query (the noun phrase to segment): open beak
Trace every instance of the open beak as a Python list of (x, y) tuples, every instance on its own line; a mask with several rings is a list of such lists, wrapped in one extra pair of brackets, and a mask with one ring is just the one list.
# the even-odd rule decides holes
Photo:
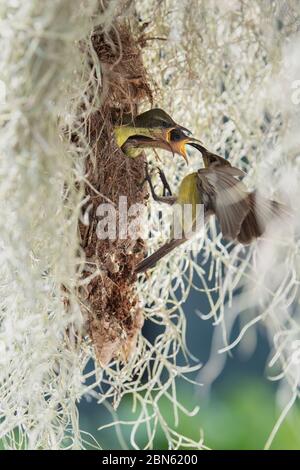
[(186, 145), (197, 146), (196, 148), (198, 148), (199, 144), (202, 144), (202, 142), (198, 139), (192, 137), (188, 137), (182, 141), (181, 147), (182, 155), (185, 159), (188, 164), (186, 148)]
[[(167, 136), (167, 140), (174, 154), (175, 153), (180, 154), (185, 160), (188, 165), (188, 158), (186, 149), (186, 145), (192, 145), (196, 142), (199, 144), (200, 140), (190, 137), (186, 135), (182, 132), (181, 138), (175, 140), (174, 137), (172, 140), (172, 133), (169, 132)], [(182, 128), (180, 129), (184, 129), (186, 128)]]
[(187, 143), (188, 145), (189, 139), (185, 139), (179, 142), (179, 149), (178, 153), (184, 158), (187, 164), (188, 164), (188, 158), (186, 148)]

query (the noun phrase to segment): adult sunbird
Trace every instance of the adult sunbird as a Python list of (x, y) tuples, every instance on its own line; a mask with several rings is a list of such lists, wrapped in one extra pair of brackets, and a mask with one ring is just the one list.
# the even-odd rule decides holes
[(127, 156), (134, 158), (140, 155), (142, 148), (159, 148), (167, 150), (175, 154), (180, 154), (187, 162), (187, 156), (185, 147), (187, 143), (194, 141), (194, 139), (187, 136), (185, 132), (189, 133), (190, 131), (184, 127), (178, 124), (163, 110), (158, 108), (153, 108), (139, 115), (133, 119), (131, 117), (125, 118), (123, 125), (115, 127), (114, 131), (117, 144)]
[[(219, 222), (223, 238), (244, 244), (249, 244), (264, 233), (268, 224), (274, 217), (278, 217), (286, 213), (284, 206), (278, 202), (264, 198), (255, 191), (249, 192), (244, 184), (238, 179), (245, 175), (240, 169), (231, 166), (229, 162), (221, 157), (209, 152), (203, 146), (201, 150), (205, 167), (184, 177), (180, 184), (177, 196), (160, 197), (156, 195), (149, 174), (147, 178), (153, 196), (156, 201), (177, 204), (183, 208), (187, 203), (191, 208), (192, 216), (186, 220), (183, 214), (180, 218), (183, 235), (179, 238), (174, 238), (174, 230), (171, 231), (171, 239), (151, 255), (147, 257), (137, 265), (135, 272), (140, 273), (152, 268), (160, 259), (169, 253), (175, 248), (189, 239), (197, 225), (198, 205), (202, 204), (204, 212), (204, 223), (214, 214)], [(198, 151), (202, 147), (197, 144)]]

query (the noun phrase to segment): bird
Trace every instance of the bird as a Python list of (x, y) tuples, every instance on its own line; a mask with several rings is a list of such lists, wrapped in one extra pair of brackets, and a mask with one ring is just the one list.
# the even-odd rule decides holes
[(185, 145), (189, 142), (194, 142), (193, 138), (189, 137), (190, 131), (186, 128), (178, 124), (163, 110), (159, 108), (153, 108), (133, 118), (125, 115), (124, 122), (119, 126), (115, 126), (114, 133), (117, 144), (127, 156), (134, 158), (140, 155), (142, 148), (159, 148), (167, 150), (174, 154), (179, 154), (187, 161), (187, 155)]
[[(201, 203), (204, 211), (204, 224), (213, 214), (219, 222), (222, 234), (225, 239), (247, 245), (264, 233), (269, 222), (275, 218), (288, 213), (284, 205), (273, 200), (269, 200), (261, 195), (256, 191), (249, 192), (244, 183), (239, 179), (246, 174), (241, 170), (232, 166), (230, 162), (202, 147), (197, 144), (197, 148), (201, 151), (204, 162), (204, 167), (185, 176), (180, 183), (177, 196), (156, 196), (148, 171), (145, 176), (149, 184), (152, 195), (155, 200), (177, 206), (182, 209), (187, 203), (191, 208), (191, 217), (185, 218), (182, 210), (179, 216), (173, 218), (182, 226), (182, 232), (178, 238), (174, 233), (174, 226), (172, 227), (170, 240), (153, 253), (138, 264), (135, 269), (135, 273), (141, 273), (155, 266), (158, 261), (174, 249), (188, 240), (194, 232), (198, 222), (197, 218), (199, 213), (197, 209)], [(160, 171), (160, 176), (164, 172)]]

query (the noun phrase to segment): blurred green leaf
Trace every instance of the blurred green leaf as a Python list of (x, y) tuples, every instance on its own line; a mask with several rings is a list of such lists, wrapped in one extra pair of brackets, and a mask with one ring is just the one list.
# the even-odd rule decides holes
[[(191, 395), (191, 387), (178, 386), (178, 393), (181, 403), (190, 410), (195, 406), (200, 405), (200, 411), (196, 417), (188, 417), (183, 413), (179, 411), (179, 426), (175, 428), (173, 408), (171, 403), (164, 399), (159, 402), (161, 412), (167, 423), (182, 434), (195, 440), (199, 440), (201, 428), (204, 431), (204, 443), (212, 449), (263, 449), (270, 433), (281, 411), (276, 407), (275, 390), (271, 385), (255, 378), (245, 379), (228, 383), (224, 386), (218, 386), (217, 392), (213, 392), (210, 400), (206, 401), (196, 395)], [(300, 434), (298, 430), (300, 419), (300, 406), (295, 405), (280, 429), (272, 445), (271, 449), (300, 449)], [(120, 406), (118, 413), (121, 419), (134, 420), (136, 416), (131, 413), (131, 401), (128, 397)], [(120, 448), (114, 430), (101, 432), (101, 441), (105, 440), (109, 448)], [(167, 449), (167, 441), (161, 428), (159, 428), (155, 438), (154, 449)], [(146, 429), (142, 425), (137, 435), (138, 445), (143, 446), (147, 442)], [(126, 442), (129, 442), (131, 427), (122, 426), (122, 431)], [(94, 416), (94, 421), (100, 423), (100, 416)]]

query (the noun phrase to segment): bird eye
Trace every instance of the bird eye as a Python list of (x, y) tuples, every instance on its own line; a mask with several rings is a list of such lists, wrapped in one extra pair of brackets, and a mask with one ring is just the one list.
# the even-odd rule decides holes
[(182, 135), (181, 131), (177, 129), (173, 129), (170, 133), (170, 140), (173, 141), (177, 141), (181, 140), (182, 136)]

